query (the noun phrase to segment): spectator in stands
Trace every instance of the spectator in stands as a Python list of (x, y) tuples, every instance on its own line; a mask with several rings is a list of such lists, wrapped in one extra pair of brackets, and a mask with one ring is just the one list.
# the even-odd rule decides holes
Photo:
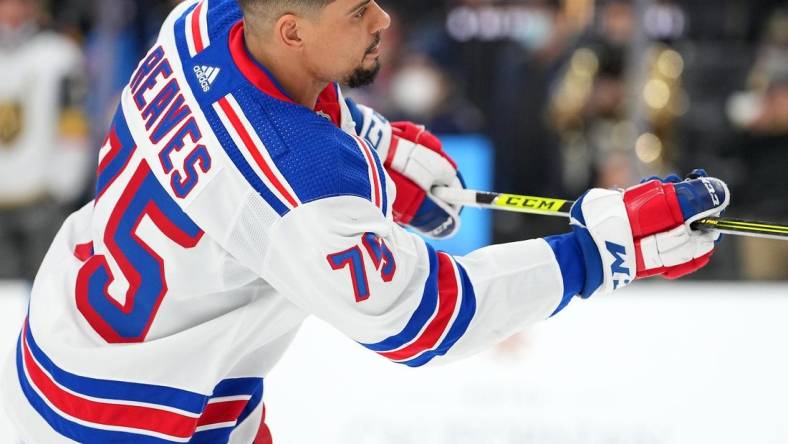
[[(788, 200), (784, 192), (788, 189), (788, 174), (784, 171), (788, 165), (788, 30), (788, 9), (777, 10), (769, 22), (757, 61), (750, 77), (750, 89), (747, 93), (735, 95), (729, 110), (732, 120), (742, 131), (727, 150), (727, 154), (736, 159), (743, 174), (738, 184), (733, 184), (732, 194), (736, 203), (730, 215), (788, 222)], [(777, 279), (788, 280), (788, 243), (758, 238), (740, 238), (740, 261), (745, 277), (752, 279)]]
[[(441, 51), (432, 47), (442, 48), (446, 46), (444, 33), (436, 32), (437, 24), (429, 20), (420, 23), (411, 21), (403, 24), (398, 13), (390, 11), (391, 23), (382, 46), (382, 68), (374, 84), (347, 91), (347, 95), (360, 103), (368, 104), (391, 120), (409, 120), (421, 122), (436, 134), (473, 133), (481, 130), (483, 118), (480, 110), (468, 100), (463, 90), (447, 67), (440, 65)], [(395, 10), (406, 11), (398, 3)], [(426, 10), (436, 9), (434, 4)]]
[[(526, 3), (521, 1), (513, 11), (528, 18), (510, 41), (500, 44), (492, 69), (491, 113), (488, 125), (490, 136), (496, 146), (496, 167), (495, 190), (543, 196), (563, 196), (568, 195), (563, 183), (564, 173), (563, 160), (558, 137), (544, 115), (550, 101), (551, 86), (559, 77), (572, 41), (560, 3), (556, 1), (536, 1)], [(539, 237), (561, 230), (559, 219), (513, 213), (496, 213), (495, 218), (495, 242), (509, 242), (517, 239)]]
[(596, 23), (577, 41), (577, 47), (568, 59), (562, 79), (554, 84), (549, 109), (550, 120), (560, 136), (565, 160), (565, 185), (571, 195), (591, 185), (609, 187), (631, 182), (636, 179), (627, 162), (634, 143), (634, 136), (627, 112), (628, 102), (626, 73), (627, 49), (634, 36), (636, 20), (631, 2), (624, 0), (611, 0), (601, 5)]
[[(735, 215), (755, 219), (765, 219), (788, 222), (788, 200), (784, 194), (788, 188), (788, 176), (785, 171), (788, 161), (788, 78), (783, 78), (772, 82), (763, 96), (758, 117), (740, 134), (731, 150), (731, 154), (737, 158), (746, 174), (742, 181), (732, 191), (736, 200)], [(758, 238), (740, 238), (740, 259), (745, 278), (752, 279), (777, 279), (788, 280), (788, 243)]]
[(83, 62), (81, 52), (69, 39), (39, 27), (37, 18), (42, 11), (38, 0), (0, 0), (0, 66), (11, 68), (0, 70), (0, 279), (32, 279), (65, 213), (64, 209), (83, 189), (87, 182), (91, 153), (88, 149), (88, 128), (81, 107), (86, 87), (82, 77)]

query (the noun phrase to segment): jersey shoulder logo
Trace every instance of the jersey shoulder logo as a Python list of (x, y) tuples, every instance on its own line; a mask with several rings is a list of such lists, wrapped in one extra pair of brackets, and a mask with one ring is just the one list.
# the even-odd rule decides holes
[(15, 142), (19, 135), (23, 132), (24, 126), (24, 118), (23, 107), (20, 102), (4, 102), (0, 101), (0, 149), (5, 148), (9, 148), (12, 143)]
[(203, 92), (208, 92), (218, 76), (220, 72), (220, 68), (211, 66), (202, 65), (198, 65), (194, 67), (194, 71), (201, 86)]

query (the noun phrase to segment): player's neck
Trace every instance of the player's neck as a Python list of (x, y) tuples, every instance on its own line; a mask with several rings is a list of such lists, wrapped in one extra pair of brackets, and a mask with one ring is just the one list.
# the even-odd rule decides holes
[(319, 95), (329, 83), (315, 78), (310, 71), (304, 68), (299, 59), (282, 54), (277, 54), (275, 50), (261, 45), (257, 39), (249, 38), (249, 34), (245, 32), (246, 45), (252, 57), (268, 69), (287, 95), (294, 101), (310, 109), (314, 109)]

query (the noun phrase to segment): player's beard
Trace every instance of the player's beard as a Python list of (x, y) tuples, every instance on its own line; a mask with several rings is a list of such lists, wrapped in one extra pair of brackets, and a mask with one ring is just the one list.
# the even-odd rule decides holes
[[(343, 83), (351, 88), (366, 86), (373, 83), (381, 68), (381, 63), (379, 59), (374, 59), (374, 65), (370, 68), (364, 68), (363, 65), (358, 67), (349, 75), (343, 80)], [(365, 53), (365, 57), (373, 51), (381, 43), (381, 36), (379, 32), (375, 39)]]
[(368, 69), (361, 67), (356, 68), (344, 81), (344, 84), (351, 88), (356, 88), (372, 84), (377, 76), (381, 68), (381, 64), (379, 60), (375, 60), (373, 67)]

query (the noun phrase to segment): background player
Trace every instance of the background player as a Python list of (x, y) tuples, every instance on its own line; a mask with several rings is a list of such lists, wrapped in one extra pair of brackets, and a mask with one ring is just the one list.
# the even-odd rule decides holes
[(88, 125), (82, 109), (86, 88), (82, 53), (71, 40), (39, 26), (38, 19), (42, 12), (38, 0), (2, 0), (0, 4), (0, 83), (0, 279), (23, 279), (32, 281), (48, 247), (74, 199), (85, 190), (92, 153), (88, 148)]

